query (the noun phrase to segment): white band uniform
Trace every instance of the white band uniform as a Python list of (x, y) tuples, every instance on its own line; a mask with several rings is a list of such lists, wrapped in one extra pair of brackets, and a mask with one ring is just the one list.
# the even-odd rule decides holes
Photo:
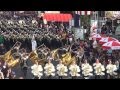
[(82, 71), (82, 74), (85, 76), (92, 76), (94, 74), (90, 73), (93, 71), (92, 66), (87, 63), (86, 64), (82, 64), (82, 69), (81, 67)]
[(33, 75), (39, 77), (40, 79), (43, 74), (42, 73), (43, 69), (41, 65), (34, 64), (31, 68), (32, 69), (32, 73)]
[[(106, 73), (111, 75), (115, 75), (118, 73), (114, 72), (118, 70), (117, 69), (116, 65), (111, 64), (107, 64), (107, 65), (106, 67), (100, 63), (95, 63), (93, 64), (93, 69), (92, 67), (89, 63), (84, 63), (81, 65), (81, 69), (77, 64), (71, 64), (68, 69), (64, 64), (57, 64), (56, 69), (55, 66), (51, 63), (47, 64), (49, 63), (47, 63), (44, 68), (40, 65), (35, 64), (31, 67), (32, 71), (31, 71), (33, 75), (39, 77), (40, 80), (41, 76), (43, 76), (43, 72), (44, 72), (46, 76), (52, 76), (54, 77), (56, 75), (64, 77), (65, 76), (69, 76), (68, 73), (69, 72), (70, 76), (75, 77), (79, 77), (80, 75), (81, 77), (80, 72), (82, 69), (82, 74), (85, 79), (87, 79), (91, 76), (95, 76), (94, 75), (94, 74), (100, 76), (104, 76), (105, 75), (105, 71), (106, 69)], [(94, 73), (93, 75), (93, 70), (94, 68)], [(69, 71), (68, 70), (69, 68)]]
[(80, 76), (79, 71), (80, 73), (80, 67), (77, 65), (70, 65), (69, 69), (70, 71), (70, 75), (73, 76)]
[(105, 70), (104, 66), (100, 63), (95, 63), (93, 64), (94, 68), (95, 72), (93, 72), (97, 75), (100, 75), (101, 76), (106, 74), (104, 72)]
[(45, 72), (44, 72), (46, 76), (51, 76), (49, 75), (54, 76), (55, 76), (55, 68), (53, 64), (51, 62), (50, 64), (46, 64), (44, 68), (45, 70)]
[(107, 71), (108, 74), (112, 75), (116, 75), (115, 71), (117, 71), (117, 66), (112, 64), (108, 64), (106, 67)]
[(58, 70), (57, 73), (59, 76), (67, 76), (67, 73), (66, 72), (68, 71), (67, 66), (65, 66), (62, 64), (58, 64), (56, 68)]

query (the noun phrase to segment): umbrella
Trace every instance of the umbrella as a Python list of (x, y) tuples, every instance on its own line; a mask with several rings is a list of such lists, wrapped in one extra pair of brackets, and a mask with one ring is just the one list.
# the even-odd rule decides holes
[(117, 39), (110, 37), (103, 37), (99, 40), (99, 44), (103, 44), (110, 41), (119, 41)]
[(92, 37), (92, 39), (100, 40), (102, 37), (100, 34), (94, 34)]
[(120, 42), (116, 41), (112, 41), (108, 42), (102, 45), (102, 48), (105, 49), (106, 49), (119, 50), (120, 48)]

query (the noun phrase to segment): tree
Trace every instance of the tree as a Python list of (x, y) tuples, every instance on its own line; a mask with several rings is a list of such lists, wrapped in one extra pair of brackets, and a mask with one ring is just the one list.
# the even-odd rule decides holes
[(83, 26), (90, 26), (90, 16), (88, 15), (81, 15), (80, 17), (82, 27)]

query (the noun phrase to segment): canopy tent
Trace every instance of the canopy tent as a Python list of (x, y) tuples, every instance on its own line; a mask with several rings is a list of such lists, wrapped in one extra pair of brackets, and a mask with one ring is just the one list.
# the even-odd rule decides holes
[(47, 20), (45, 21), (50, 21), (63, 22), (68, 22), (72, 19), (72, 15), (70, 14), (66, 14), (52, 13), (46, 13), (43, 15), (43, 19)]
[(120, 50), (120, 42), (118, 41), (111, 41), (109, 42), (108, 42), (102, 45), (102, 48), (105, 49)]
[(111, 37), (103, 37), (99, 40), (99, 44), (103, 44), (110, 41), (119, 41), (115, 38)]

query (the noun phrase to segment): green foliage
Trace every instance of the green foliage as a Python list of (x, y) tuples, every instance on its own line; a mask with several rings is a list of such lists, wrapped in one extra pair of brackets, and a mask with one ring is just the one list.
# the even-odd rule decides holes
[(90, 25), (90, 16), (86, 15), (81, 15), (80, 18), (82, 26), (83, 25)]

